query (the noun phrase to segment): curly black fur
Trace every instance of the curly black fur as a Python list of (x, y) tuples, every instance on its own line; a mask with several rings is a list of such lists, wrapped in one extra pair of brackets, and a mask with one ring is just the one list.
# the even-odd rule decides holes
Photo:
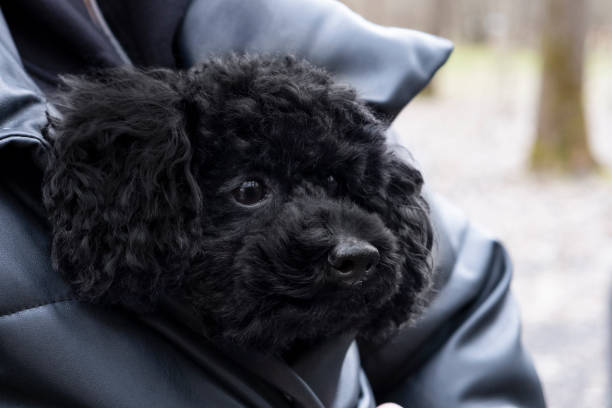
[[(299, 343), (308, 343), (354, 329), (365, 339), (383, 338), (417, 314), (432, 273), (429, 258), (432, 236), (426, 205), (420, 194), (422, 174), (387, 151), (383, 125), (357, 97), (353, 89), (333, 82), (327, 73), (293, 57), (234, 56), (210, 60), (187, 71), (116, 69), (85, 77), (65, 78), (65, 91), (55, 105), (61, 114), (54, 121), (53, 146), (43, 186), (44, 201), (53, 229), (52, 262), (83, 300), (124, 305), (136, 310), (149, 310), (164, 296), (178, 296), (191, 304), (205, 325), (209, 338), (278, 354)], [(341, 287), (328, 278), (327, 254), (341, 236), (352, 236), (372, 243), (382, 256), (373, 274), (360, 284)], [(256, 179), (266, 185), (267, 196), (255, 206), (238, 204), (232, 193), (244, 180)]]

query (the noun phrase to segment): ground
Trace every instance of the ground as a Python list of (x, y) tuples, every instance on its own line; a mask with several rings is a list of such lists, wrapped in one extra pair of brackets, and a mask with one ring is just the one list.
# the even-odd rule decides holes
[(612, 59), (610, 50), (590, 54), (587, 72), (586, 100), (592, 150), (604, 170), (598, 174), (567, 177), (557, 175), (535, 176), (527, 171), (527, 159), (535, 131), (538, 93), (538, 61), (533, 53), (502, 48), (458, 47), (454, 55), (434, 83), (434, 97), (418, 97), (401, 114), (394, 125), (423, 168), (429, 188), (444, 195), (467, 214), (470, 219), (500, 239), (508, 248), (514, 264), (513, 292), (522, 310), (524, 343), (531, 354), (543, 384), (548, 404), (551, 408), (600, 408), (608, 406), (608, 357), (612, 278), (612, 85)]

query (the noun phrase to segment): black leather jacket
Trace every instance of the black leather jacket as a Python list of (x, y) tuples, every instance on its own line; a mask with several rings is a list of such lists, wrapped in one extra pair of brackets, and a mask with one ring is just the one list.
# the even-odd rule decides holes
[[(407, 328), (384, 347), (375, 348), (340, 339), (321, 346), (290, 367), (281, 362), (246, 353), (223, 353), (193, 331), (189, 317), (171, 304), (154, 315), (138, 316), (118, 308), (80, 303), (49, 264), (50, 232), (40, 198), (41, 169), (47, 146), (40, 133), (45, 123), (46, 98), (23, 68), (18, 51), (0, 13), (0, 407), (274, 407), (293, 406), (374, 407), (376, 402), (395, 401), (407, 407), (541, 407), (545, 406), (539, 380), (521, 343), (519, 312), (510, 294), (511, 265), (503, 246), (471, 225), (451, 204), (434, 195), (429, 195), (436, 231), (437, 296), (416, 328)], [(354, 85), (377, 110), (392, 117), (428, 82), (431, 76), (446, 59), (452, 46), (444, 40), (407, 30), (380, 28), (359, 18), (337, 3), (321, 0), (311, 2), (260, 0), (240, 3), (236, 0), (192, 1), (177, 31), (176, 48), (182, 64), (188, 66), (209, 54), (227, 51), (290, 51), (306, 57)]]

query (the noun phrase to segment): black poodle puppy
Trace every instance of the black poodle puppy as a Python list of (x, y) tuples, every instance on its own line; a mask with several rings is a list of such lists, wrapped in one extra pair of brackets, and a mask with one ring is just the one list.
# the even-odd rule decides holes
[(52, 262), (83, 301), (122, 305), (139, 312), (151, 310), (166, 295), (188, 303), (205, 327), (205, 335), (213, 340), (276, 354), (352, 330), (368, 341), (386, 338), (396, 327), (416, 317), (431, 279), (430, 251), (433, 237), (427, 207), (420, 193), (423, 181), (419, 171), (394, 156), (385, 145), (385, 126), (348, 86), (335, 83), (327, 72), (292, 57), (232, 56), (210, 60), (186, 71), (122, 68), (82, 77), (65, 77), (65, 87), (56, 104), (57, 111), (48, 136), (52, 145), (42, 193), (52, 226)]

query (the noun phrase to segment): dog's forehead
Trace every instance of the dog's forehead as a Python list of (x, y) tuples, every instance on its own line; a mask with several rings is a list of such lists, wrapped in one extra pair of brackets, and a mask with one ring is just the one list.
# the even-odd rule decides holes
[[(224, 136), (224, 153), (216, 158), (225, 161), (224, 166), (256, 168), (278, 174), (331, 172), (340, 169), (346, 170), (356, 166), (363, 167), (370, 156), (382, 154), (379, 141), (359, 140), (341, 124), (334, 126), (333, 122), (323, 126), (315, 120), (310, 121), (306, 118), (293, 118), (289, 117), (281, 119), (277, 117), (273, 123), (246, 126), (234, 129)], [(221, 159), (224, 155), (228, 159)]]
[(309, 76), (299, 73), (286, 72), (282, 75), (267, 75), (264, 81), (257, 75), (232, 80), (218, 87), (213, 110), (210, 105), (202, 106), (203, 117), (200, 122), (204, 130), (205, 140), (198, 144), (203, 146), (210, 165), (227, 169), (235, 165), (268, 169), (272, 172), (313, 172), (327, 171), (353, 163), (367, 161), (367, 156), (380, 155), (384, 141), (383, 126), (355, 96), (353, 92), (341, 87), (334, 87), (327, 82), (313, 83)]

